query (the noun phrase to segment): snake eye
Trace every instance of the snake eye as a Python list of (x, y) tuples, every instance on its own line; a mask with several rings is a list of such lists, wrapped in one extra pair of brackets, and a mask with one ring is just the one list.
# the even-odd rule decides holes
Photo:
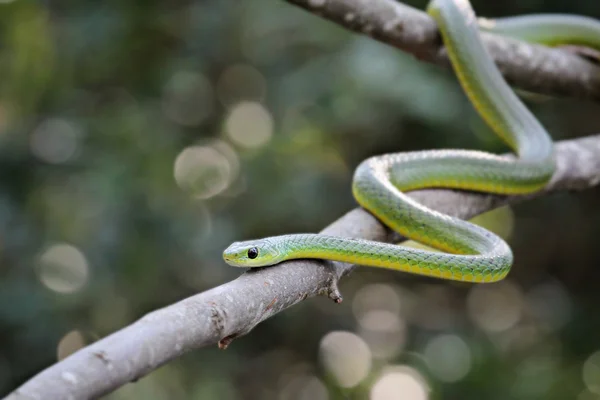
[(258, 249), (255, 247), (253, 247), (249, 249), (247, 254), (249, 259), (255, 259), (258, 255)]

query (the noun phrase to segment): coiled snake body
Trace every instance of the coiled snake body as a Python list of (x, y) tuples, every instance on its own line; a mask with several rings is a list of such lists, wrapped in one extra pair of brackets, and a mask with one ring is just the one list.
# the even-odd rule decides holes
[[(517, 159), (509, 159), (483, 152), (464, 150), (419, 151), (378, 156), (366, 160), (355, 170), (353, 192), (357, 202), (388, 226), (406, 237), (443, 251), (435, 252), (364, 240), (312, 234), (294, 234), (234, 243), (225, 250), (223, 256), (228, 264), (242, 267), (265, 266), (296, 258), (310, 258), (327, 259), (385, 268), (447, 279), (472, 282), (493, 282), (503, 279), (512, 267), (513, 255), (506, 242), (494, 234), (474, 224), (436, 212), (417, 203), (403, 192), (430, 187), (465, 189), (498, 194), (523, 194), (540, 190), (550, 179), (554, 171), (553, 142), (544, 128), (509, 87), (481, 42), (478, 22), (468, 0), (432, 0), (427, 10), (438, 24), (454, 70), (469, 99), (486, 122), (516, 153)], [(560, 15), (535, 15), (504, 19), (481, 26), (507, 35), (550, 44), (576, 43), (600, 48), (600, 22), (584, 17)]]

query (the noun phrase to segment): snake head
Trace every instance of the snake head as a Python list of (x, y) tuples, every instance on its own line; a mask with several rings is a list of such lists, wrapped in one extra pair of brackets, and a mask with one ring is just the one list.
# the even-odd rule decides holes
[(225, 249), (223, 253), (223, 258), (226, 263), (232, 266), (239, 267), (255, 267), (268, 266), (279, 263), (285, 259), (283, 254), (275, 243), (266, 239), (258, 239), (249, 241), (235, 242)]

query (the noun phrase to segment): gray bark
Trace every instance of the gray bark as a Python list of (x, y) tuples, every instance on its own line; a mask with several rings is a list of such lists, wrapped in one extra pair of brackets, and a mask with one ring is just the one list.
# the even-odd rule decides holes
[[(451, 67), (434, 20), (425, 12), (392, 0), (284, 0), (290, 3), (310, 11), (355, 32), (368, 35), (377, 40), (412, 54), (421, 60)], [(509, 83), (524, 90), (542, 94), (586, 98), (600, 100), (600, 67), (581, 56), (577, 52), (564, 49), (555, 49), (511, 39), (488, 33), (482, 33), (483, 39), (490, 54)]]
[[(355, 269), (354, 265), (336, 262), (298, 260), (287, 262), (275, 267), (248, 271), (235, 280), (148, 314), (136, 322), (82, 349), (38, 374), (12, 393), (7, 399), (80, 399), (97, 398), (129, 382), (137, 380), (162, 365), (189, 351), (217, 343), (224, 348), (235, 338), (246, 334), (262, 321), (310, 297), (321, 293), (340, 303), (341, 295), (337, 287), (339, 280)], [(503, 205), (510, 204), (564, 190), (581, 190), (593, 187), (600, 182), (600, 134), (579, 139), (559, 142), (556, 147), (557, 169), (551, 181), (543, 191), (527, 196), (500, 196), (448, 190), (426, 190), (411, 192), (411, 196), (427, 206), (450, 215), (466, 219)], [(321, 231), (327, 234), (390, 242), (400, 239), (366, 211), (357, 207)]]
[[(39, 373), (9, 395), (7, 399), (83, 399), (96, 398), (144, 376), (153, 370), (189, 351), (217, 343), (224, 349), (233, 339), (249, 333), (257, 324), (307, 298), (323, 293), (339, 303), (342, 299), (337, 284), (356, 267), (345, 263), (301, 260), (287, 262), (276, 267), (248, 271), (235, 280), (153, 312), (130, 325), (86, 347)], [(423, 60), (448, 66), (448, 62), (433, 21), (427, 14), (390, 0), (287, 0), (355, 31), (364, 33), (415, 55)], [(486, 45), (508, 80), (518, 87), (534, 92), (600, 99), (600, 68), (572, 53), (523, 43), (485, 34), (484, 38)], [(560, 142), (556, 148), (557, 171), (544, 191), (525, 197), (506, 197), (447, 190), (422, 190), (410, 194), (420, 202), (443, 213), (466, 219), (505, 204), (511, 204), (557, 191), (589, 189), (600, 182), (600, 134), (584, 138)], [(327, 234), (389, 242), (400, 239), (364, 210), (358, 208), (349, 212), (322, 231)]]

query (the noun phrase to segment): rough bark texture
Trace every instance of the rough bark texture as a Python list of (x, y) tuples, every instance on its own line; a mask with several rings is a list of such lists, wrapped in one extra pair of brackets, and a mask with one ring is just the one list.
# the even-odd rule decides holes
[[(419, 59), (448, 67), (450, 64), (434, 20), (422, 11), (392, 0), (284, 0), (290, 3), (296, 5), (332, 21), (350, 30), (367, 35), (414, 55)], [(578, 55), (576, 50), (553, 49), (483, 32), (483, 40), (488, 50), (508, 82), (522, 89), (543, 94), (594, 99), (600, 99), (600, 67)]]
[[(132, 324), (100, 340), (41, 372), (9, 395), (7, 399), (83, 399), (96, 398), (145, 375), (149, 372), (191, 350), (217, 343), (224, 348), (235, 338), (250, 332), (258, 323), (309, 297), (324, 293), (336, 301), (342, 301), (337, 286), (338, 281), (352, 271), (355, 266), (344, 263), (300, 260), (288, 262), (276, 267), (246, 272), (237, 279), (149, 314)], [(363, 33), (415, 55), (422, 60), (449, 65), (434, 22), (427, 14), (391, 0), (287, 0), (355, 31)], [(508, 80), (518, 87), (540, 93), (600, 99), (600, 68), (572, 53), (536, 46), (485, 34), (484, 38), (486, 45)], [(546, 189), (527, 198), (542, 196), (549, 192), (590, 188), (600, 183), (600, 135), (557, 143), (557, 171)], [(465, 219), (506, 204), (522, 201), (526, 197), (505, 197), (446, 190), (424, 190), (410, 193), (418, 201), (436, 210)], [(362, 209), (354, 209), (325, 229), (322, 233), (390, 242), (399, 238)]]
[[(301, 260), (287, 262), (276, 267), (248, 271), (235, 280), (148, 314), (136, 322), (89, 346), (41, 372), (11, 394), (7, 399), (81, 399), (96, 398), (144, 375), (184, 353), (204, 346), (218, 343), (225, 348), (233, 339), (249, 332), (262, 321), (309, 297), (324, 293), (336, 301), (342, 301), (337, 286), (339, 279), (349, 274), (356, 267), (346, 263)], [(581, 190), (600, 184), (600, 134), (584, 138), (560, 142), (556, 148), (557, 171), (544, 191), (525, 197), (507, 197), (447, 190), (424, 190), (411, 193), (412, 197), (432, 208), (451, 215), (466, 219), (500, 206), (562, 190)], [(364, 210), (358, 208), (351, 211), (322, 231), (327, 234), (383, 241), (397, 240), (396, 236)]]

